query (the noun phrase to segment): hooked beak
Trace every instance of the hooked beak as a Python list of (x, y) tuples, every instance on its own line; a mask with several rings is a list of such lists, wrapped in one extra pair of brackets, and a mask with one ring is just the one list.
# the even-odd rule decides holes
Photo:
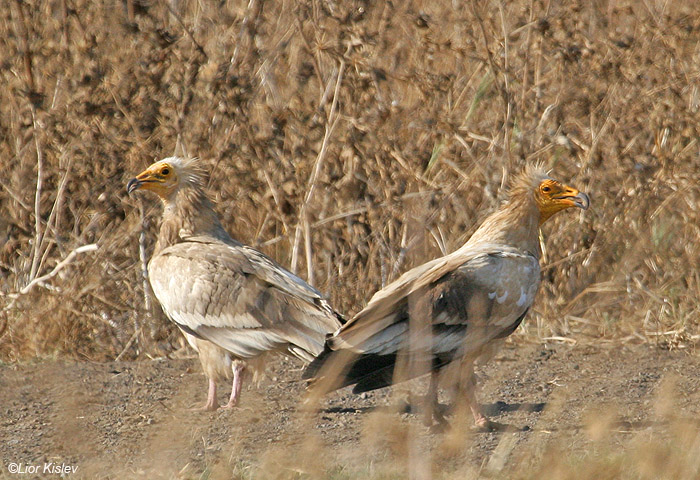
[(586, 193), (582, 192), (577, 192), (579, 193), (571, 198), (575, 206), (584, 210), (588, 209), (590, 205), (590, 198)]
[(130, 194), (134, 191), (143, 188), (148, 190), (157, 191), (158, 186), (162, 184), (163, 180), (160, 176), (149, 169), (147, 169), (130, 180), (127, 185), (127, 193)]
[(590, 200), (587, 194), (581, 192), (574, 188), (568, 187), (566, 194), (554, 198), (560, 200), (564, 200), (571, 203), (571, 206), (573, 206), (586, 210), (590, 207)]
[(142, 186), (143, 182), (137, 178), (133, 178), (128, 182), (127, 187), (127, 193), (130, 194), (134, 191), (138, 189)]

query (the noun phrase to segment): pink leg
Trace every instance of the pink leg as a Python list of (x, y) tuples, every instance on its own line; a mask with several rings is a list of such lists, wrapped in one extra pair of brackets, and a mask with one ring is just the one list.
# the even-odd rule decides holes
[(229, 401), (223, 408), (234, 408), (238, 403), (242, 386), (242, 380), (243, 372), (245, 369), (245, 364), (241, 362), (234, 362), (233, 368), (233, 378), (231, 394)]
[(214, 411), (218, 409), (218, 404), (216, 396), (217, 388), (216, 384), (214, 380), (210, 378), (209, 381), (208, 394), (206, 403), (203, 407), (194, 408), (191, 410), (206, 411)]
[(472, 366), (469, 378), (468, 378), (464, 387), (464, 391), (468, 405), (473, 415), (476, 426), (481, 429), (491, 429), (491, 423), (481, 410), (476, 398), (476, 379), (475, 379)]
[(473, 363), (470, 362), (463, 372), (461, 386), (474, 419), (475, 424), (478, 429), (487, 431), (502, 430), (504, 426), (496, 422), (489, 420), (482, 412), (476, 398), (476, 392), (477, 386)]

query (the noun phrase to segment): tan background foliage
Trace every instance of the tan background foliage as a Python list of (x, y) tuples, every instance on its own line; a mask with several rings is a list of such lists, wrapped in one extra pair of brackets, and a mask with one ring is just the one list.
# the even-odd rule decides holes
[[(693, 2), (587, 1), (440, 2), (286, 1), (161, 1), (11, 0), (0, 5), (0, 293), (0, 360), (56, 355), (99, 360), (163, 355), (181, 347), (181, 339), (155, 306), (145, 300), (140, 254), (150, 255), (160, 208), (153, 197), (125, 195), (125, 183), (154, 160), (179, 152), (202, 158), (211, 174), (209, 190), (230, 233), (311, 279), (339, 310), (349, 315), (361, 308), (373, 292), (409, 268), (457, 247), (504, 197), (509, 179), (527, 162), (544, 161), (555, 176), (591, 194), (591, 210), (559, 214), (543, 228), (543, 286), (523, 335), (661, 342), (668, 346), (691, 345), (698, 335), (699, 194), (700, 14)], [(99, 249), (79, 254), (55, 276), (16, 296), (29, 282), (48, 273), (76, 248), (93, 242)]]

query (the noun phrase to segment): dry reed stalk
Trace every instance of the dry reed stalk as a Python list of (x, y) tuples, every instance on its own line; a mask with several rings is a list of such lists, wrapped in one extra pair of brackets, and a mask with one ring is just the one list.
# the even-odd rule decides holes
[[(310, 284), (314, 285), (313, 253), (311, 249), (311, 233), (309, 225), (308, 211), (309, 205), (315, 191), (319, 174), (324, 161), (331, 136), (340, 119), (340, 113), (336, 114), (336, 110), (345, 67), (345, 62), (341, 59), (335, 78), (335, 86), (333, 99), (331, 105), (326, 121), (323, 141), (313, 167), (312, 172), (307, 182), (307, 191), (302, 204), (299, 216), (299, 221), (295, 233), (292, 252), (292, 256), (290, 268), (292, 272), (296, 272), (299, 255), (299, 249), (302, 231), (308, 232), (306, 236), (305, 247), (307, 270), (307, 280)], [(332, 77), (327, 84), (331, 85), (333, 79)]]
[(35, 102), (37, 94), (37, 90), (32, 65), (32, 52), (30, 47), (29, 26), (24, 7), (24, 3), (20, 0), (15, 0), (17, 16), (14, 23), (17, 37), (23, 42), (21, 47), (26, 85), (26, 94), (29, 101), (32, 118), (32, 132), (36, 153), (37, 177), (34, 200), (34, 243), (30, 259), (30, 269), (27, 281), (31, 282), (37, 275), (41, 258), (41, 245), (43, 236), (41, 220), (41, 210), (40, 206), (42, 190), (43, 170), (43, 151), (38, 137), (40, 129), (38, 123)]
[(247, 44), (243, 40), (245, 35), (247, 41), (248, 49), (240, 64), (252, 63), (254, 57), (253, 53), (256, 49), (255, 44), (255, 37), (257, 33), (257, 25), (263, 9), (263, 0), (249, 0), (244, 18), (241, 24), (240, 31), (237, 38), (233, 52), (228, 63), (232, 66), (238, 64), (238, 59), (241, 46)]
[[(141, 271), (143, 294), (143, 307), (146, 315), (150, 316), (151, 312), (151, 297), (150, 284), (148, 274), (147, 239), (147, 233), (149, 229), (149, 219), (146, 213), (145, 203), (141, 195), (141, 200), (139, 204), (139, 208), (141, 223), (141, 229), (139, 233), (139, 256)], [(136, 319), (135, 330), (139, 330), (140, 326)]]
[(33, 135), (36, 151), (37, 179), (36, 184), (34, 204), (34, 209), (35, 223), (34, 227), (35, 231), (34, 247), (32, 251), (30, 272), (28, 279), (30, 283), (35, 279), (38, 272), (41, 255), (41, 246), (43, 238), (43, 234), (41, 220), (41, 200), (42, 190), (43, 168), (43, 154), (40, 142), (38, 137), (39, 127), (37, 123), (36, 110), (32, 107), (32, 113)]

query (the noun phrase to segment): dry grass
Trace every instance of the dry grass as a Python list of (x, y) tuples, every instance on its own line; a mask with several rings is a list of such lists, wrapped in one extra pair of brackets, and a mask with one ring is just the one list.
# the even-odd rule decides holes
[[(545, 276), (531, 320), (517, 335), (535, 338), (558, 336), (580, 341), (656, 342), (667, 348), (685, 348), (697, 342), (700, 289), (700, 190), (698, 186), (700, 122), (700, 12), (686, 0), (652, 1), (372, 2), (153, 1), (11, 0), (1, 7), (0, 180), (0, 361), (15, 361), (34, 357), (67, 356), (96, 360), (160, 356), (182, 347), (181, 337), (145, 299), (139, 257), (140, 209), (145, 209), (146, 249), (152, 247), (159, 211), (153, 199), (128, 198), (125, 182), (153, 160), (178, 152), (204, 158), (211, 172), (210, 188), (225, 224), (236, 238), (259, 248), (314, 282), (339, 310), (352, 315), (379, 288), (409, 268), (459, 246), (502, 197), (509, 178), (527, 162), (543, 159), (558, 177), (590, 193), (593, 207), (585, 213), (562, 213), (544, 227)], [(48, 274), (76, 248), (94, 243), (99, 249), (78, 254), (53, 277), (20, 294), (31, 281)], [(625, 457), (610, 457), (611, 465), (623, 468)], [(546, 478), (530, 472), (522, 478)]]
[[(659, 480), (697, 479), (700, 474), (700, 428), (696, 420), (677, 415), (672, 407), (673, 388), (667, 384), (652, 399), (657, 411), (650, 423), (654, 428), (636, 429), (619, 420), (619, 413), (608, 406), (597, 407), (580, 426), (586, 433), (572, 444), (571, 433), (547, 429), (548, 419), (558, 418), (567, 407), (562, 403), (549, 403), (540, 421), (525, 438), (521, 432), (505, 432), (501, 434), (492, 454), (480, 465), (464, 461), (464, 452), (474, 441), (474, 433), (464, 428), (456, 428), (445, 434), (439, 442), (431, 447), (429, 438), (414, 423), (397, 421), (395, 412), (373, 412), (367, 420), (360, 445), (338, 457), (325, 452), (317, 436), (311, 435), (292, 448), (288, 445), (272, 446), (253, 463), (239, 460), (240, 452), (234, 447), (229, 457), (212, 462), (202, 475), (207, 478), (266, 479), (322, 479), (339, 480), (362, 479), (382, 480), (397, 479), (474, 479), (479, 478), (533, 480), (588, 480), (614, 479)], [(178, 478), (196, 478), (190, 471)]]
[[(160, 355), (179, 345), (179, 338), (144, 299), (139, 260), (140, 207), (147, 209), (148, 249), (158, 222), (155, 201), (127, 198), (124, 182), (154, 159), (180, 151), (206, 159), (212, 173), (210, 189), (226, 224), (238, 239), (257, 246), (312, 280), (342, 312), (356, 312), (376, 289), (410, 267), (459, 246), (502, 195), (502, 186), (524, 163), (542, 158), (558, 176), (590, 192), (594, 207), (584, 214), (562, 214), (545, 227), (546, 279), (527, 334), (662, 342), (672, 348), (697, 339), (699, 231), (698, 206), (698, 39), (700, 16), (683, 2), (609, 2), (553, 4), (524, 1), (460, 7), (422, 2), (375, 6), (361, 2), (224, 3), (180, 2), (175, 17), (165, 2), (136, 2), (133, 25), (119, 2), (12, 2), (2, 10), (3, 47), (0, 134), (3, 163), (0, 217), (2, 292), (6, 294), (1, 356), (7, 360), (56, 354), (98, 359)], [(49, 271), (77, 247), (95, 242), (99, 251), (80, 255), (59, 275), (15, 299), (9, 296)]]

